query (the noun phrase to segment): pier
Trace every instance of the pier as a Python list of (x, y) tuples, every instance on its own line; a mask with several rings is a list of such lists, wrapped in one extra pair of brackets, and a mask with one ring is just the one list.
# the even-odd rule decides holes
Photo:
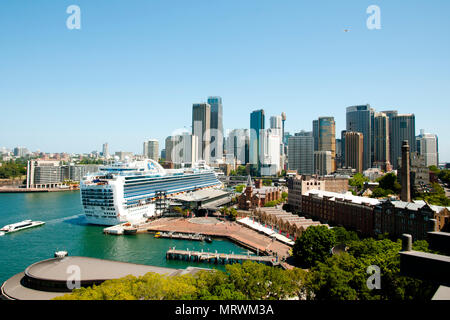
[(201, 241), (203, 241), (208, 237), (206, 236), (201, 234), (195, 233), (196, 234), (190, 233), (181, 233), (171, 232), (159, 232), (154, 236), (157, 238), (182, 239), (181, 240)]
[(251, 261), (261, 263), (272, 266), (275, 266), (279, 264), (277, 257), (271, 256), (258, 256), (247, 254), (249, 255), (242, 255), (231, 253), (232, 254), (205, 252), (201, 251), (177, 250), (171, 247), (166, 253), (166, 259), (171, 260), (184, 260), (194, 262), (202, 262), (219, 264), (242, 263), (246, 261)]

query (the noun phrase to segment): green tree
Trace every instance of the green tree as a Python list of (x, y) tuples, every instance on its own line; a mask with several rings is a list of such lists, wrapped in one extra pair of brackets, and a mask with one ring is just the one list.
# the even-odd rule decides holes
[(365, 182), (371, 181), (369, 179), (362, 174), (361, 173), (357, 173), (350, 179), (349, 180), (349, 185), (352, 186), (357, 187), (359, 191), (360, 190), (363, 188)]
[(309, 226), (296, 241), (293, 248), (293, 255), (298, 263), (302, 267), (309, 268), (320, 262), (324, 262), (328, 256), (329, 258), (332, 247), (336, 244), (336, 234), (326, 226), (321, 225), (319, 226)]
[(238, 166), (237, 170), (236, 172), (238, 176), (243, 176), (248, 175), (247, 170), (245, 166)]
[(272, 184), (272, 180), (270, 179), (263, 179), (263, 185), (266, 186), (271, 186)]
[(393, 173), (388, 173), (377, 179), (377, 181), (379, 184), (379, 188), (383, 189), (384, 190), (390, 190), (396, 193), (397, 194), (399, 193), (401, 189), (401, 185), (397, 182), (397, 176)]
[[(378, 240), (369, 238), (359, 241), (351, 241), (349, 245), (350, 249), (346, 252), (335, 255), (318, 264), (310, 270), (306, 284), (310, 297), (319, 300), (374, 300), (408, 300), (412, 299), (429, 300), (437, 288), (437, 285), (423, 281), (402, 276), (400, 272), (400, 263), (399, 252), (401, 248), (401, 240), (394, 242), (388, 239)], [(367, 286), (367, 268), (372, 265), (379, 266), (381, 274), (381, 289), (369, 290)], [(415, 250), (427, 250), (427, 243), (416, 241), (413, 246)]]
[(343, 244), (347, 245), (348, 244), (352, 241), (356, 241), (360, 240), (356, 232), (352, 231), (348, 231), (343, 227), (334, 227), (331, 229), (334, 233), (336, 238), (336, 244)]
[(26, 167), (26, 162), (25, 164), (19, 161), (15, 161), (11, 160), (8, 162), (4, 162), (0, 167), (0, 179), (8, 179), (20, 177), (26, 175), (27, 170)]
[(228, 215), (231, 220), (234, 221), (236, 220), (238, 214), (236, 209), (235, 208), (231, 208), (229, 211), (229, 215)]

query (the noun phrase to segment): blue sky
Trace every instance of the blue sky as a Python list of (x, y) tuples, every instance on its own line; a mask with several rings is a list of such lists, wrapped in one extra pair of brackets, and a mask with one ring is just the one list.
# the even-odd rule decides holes
[[(185, 0), (69, 0), (1, 0), (0, 5), (0, 146), (13, 147), (19, 145), (48, 152), (85, 152), (100, 150), (103, 142), (108, 142), (112, 151), (142, 152), (142, 142), (147, 138), (157, 138), (161, 142), (174, 130), (191, 124), (192, 103), (203, 102), (211, 95), (221, 95), (224, 106), (224, 127), (229, 129), (249, 127), (249, 115), (252, 110), (264, 108), (267, 118), (283, 111), (287, 114), (286, 131), (311, 130), (311, 121), (320, 116), (335, 116), (338, 135), (345, 126), (345, 107), (352, 105), (368, 103), (378, 111), (396, 109), (401, 113), (415, 113), (417, 134), (420, 128), (439, 135), (441, 161), (450, 161), (450, 133), (448, 129), (450, 104), (450, 1), (379, 1), (349, 0), (345, 1)], [(69, 30), (66, 26), (66, 8), (73, 3), (81, 7), (81, 30)], [(381, 30), (369, 30), (366, 26), (368, 5), (378, 5), (381, 10)]]

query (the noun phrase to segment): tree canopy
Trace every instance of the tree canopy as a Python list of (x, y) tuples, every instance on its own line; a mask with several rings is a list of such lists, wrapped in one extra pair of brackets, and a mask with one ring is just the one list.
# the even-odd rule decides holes
[(19, 177), (26, 175), (27, 171), (26, 166), (26, 162), (25, 164), (19, 161), (11, 161), (7, 162), (4, 162), (0, 167), (0, 179), (9, 179)]
[(241, 264), (226, 265), (226, 272), (217, 270), (211, 271), (201, 271), (194, 275), (171, 276), (171, 277), (154, 273), (149, 273), (140, 277), (128, 276), (120, 279), (108, 280), (98, 286), (76, 289), (72, 293), (54, 299), (62, 300), (192, 300), (273, 300), (297, 297), (303, 294), (303, 289), (305, 285), (305, 273), (302, 269), (285, 270), (248, 261)]
[(321, 225), (321, 226), (309, 226), (296, 241), (293, 248), (293, 255), (301, 268), (309, 268), (315, 265), (319, 262), (325, 261), (330, 255), (331, 250), (336, 243), (336, 234), (326, 226)]
[(361, 173), (357, 173), (348, 181), (350, 186), (353, 186), (358, 188), (358, 190), (361, 190), (363, 188), (364, 184), (364, 183), (369, 181), (370, 180)]

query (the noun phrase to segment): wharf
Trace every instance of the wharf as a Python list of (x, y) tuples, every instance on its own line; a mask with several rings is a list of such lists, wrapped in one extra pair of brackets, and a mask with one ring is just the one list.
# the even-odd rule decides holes
[(208, 237), (206, 236), (201, 234), (195, 233), (196, 234), (190, 233), (184, 233), (178, 232), (180, 233), (172, 232), (159, 232), (154, 236), (157, 238), (161, 238), (178, 239), (196, 241), (203, 241)]
[(193, 262), (205, 262), (217, 264), (242, 263), (246, 261), (251, 261), (261, 263), (272, 266), (275, 266), (279, 264), (279, 262), (276, 257), (272, 256), (238, 255), (240, 254), (230, 254), (206, 252), (201, 251), (177, 250), (172, 248), (166, 252), (166, 259), (171, 260), (185, 260)]

